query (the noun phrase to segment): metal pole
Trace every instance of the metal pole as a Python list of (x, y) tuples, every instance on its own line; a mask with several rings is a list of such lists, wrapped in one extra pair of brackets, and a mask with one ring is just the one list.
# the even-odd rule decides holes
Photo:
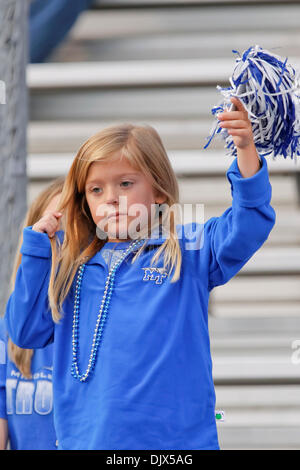
[(0, 0), (0, 251), (0, 315), (4, 314), (9, 292), (9, 282), (12, 272), (12, 266), (16, 251), (18, 239), (20, 234), (20, 227), (27, 209), (27, 202), (26, 191), (27, 186), (26, 163), (27, 102), (26, 67), (28, 60), (27, 18), (28, 6), (27, 0)]

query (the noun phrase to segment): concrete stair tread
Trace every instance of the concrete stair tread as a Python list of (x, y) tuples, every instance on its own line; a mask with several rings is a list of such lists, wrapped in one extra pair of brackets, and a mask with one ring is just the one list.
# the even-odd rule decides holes
[[(299, 386), (295, 385), (253, 385), (248, 387), (238, 386), (220, 386), (222, 385), (216, 387), (217, 404), (219, 404), (228, 407), (232, 410), (241, 411), (244, 409), (250, 409), (254, 412), (262, 412), (265, 410), (273, 410), (275, 406), (277, 409), (281, 406), (285, 408), (292, 409), (300, 407), (300, 399)], [(286, 400), (288, 396), (290, 400)]]
[[(213, 176), (224, 175), (233, 161), (235, 157), (227, 156), (225, 150), (214, 151), (210, 150), (204, 150), (199, 148), (199, 150), (169, 150), (168, 155), (175, 172), (181, 176)], [(30, 173), (33, 177), (43, 177), (48, 169), (50, 177), (52, 172), (58, 175), (68, 169), (76, 154), (72, 153), (57, 153), (33, 153), (28, 156), (28, 165)], [(275, 159), (270, 157), (266, 157), (270, 174), (285, 175), (292, 175), (300, 172), (300, 159), (284, 158), (280, 156)], [(192, 184), (191, 178), (187, 181)]]
[[(265, 270), (267, 266), (263, 267), (261, 272), (257, 272), (256, 276), (249, 276), (246, 268), (247, 264), (241, 269), (245, 271), (242, 276), (242, 271), (228, 282), (224, 285), (218, 286), (213, 289), (211, 295), (211, 305), (222, 304), (224, 308), (233, 304), (245, 304), (246, 309), (259, 304), (263, 303), (271, 305), (277, 302), (282, 302), (281, 305), (284, 310), (284, 303), (295, 303), (299, 305), (300, 299), (300, 285), (299, 266), (296, 265), (296, 273), (292, 275), (287, 275), (284, 267), (280, 264), (284, 259), (284, 255), (276, 259), (278, 264), (273, 267), (272, 274), (266, 275)], [(262, 253), (261, 260), (266, 259), (263, 252), (264, 246), (260, 249)], [(273, 254), (276, 253), (278, 247), (274, 247)], [(259, 271), (260, 265), (255, 268)]]
[[(214, 25), (212, 29), (210, 20), (216, 6), (215, 2), (194, 2), (182, 8), (170, 8), (168, 3), (164, 9), (159, 1), (160, 8), (138, 8), (122, 9), (105, 7), (98, 11), (94, 9), (83, 13), (73, 28), (70, 35), (52, 56), (50, 62), (60, 61), (97, 60), (111, 60), (165, 58), (178, 58), (233, 57), (231, 51), (238, 44), (241, 52), (249, 47), (251, 43), (261, 44), (267, 49), (272, 49), (276, 45), (280, 45), (280, 54), (289, 56), (298, 55), (299, 31), (295, 21), (297, 14), (297, 6), (281, 2), (273, 6), (271, 23), (268, 5), (260, 5), (258, 10), (258, 2), (246, 2), (242, 5), (243, 13), (239, 14), (240, 10), (237, 6), (219, 3), (218, 8), (220, 15), (214, 18)], [(231, 20), (237, 15), (238, 21)], [(136, 7), (142, 6), (138, 1)]]
[[(100, 88), (111, 87), (161, 86), (196, 85), (210, 83), (215, 86), (220, 83), (227, 83), (234, 66), (234, 60), (219, 58), (217, 61), (213, 59), (187, 59), (175, 60), (167, 59), (163, 60), (125, 61), (57, 63), (28, 64), (27, 69), (27, 83), (30, 90), (55, 89), (70, 89), (96, 87)], [(300, 65), (300, 58), (289, 57), (290, 62), (296, 67)]]
[[(297, 14), (299, 10), (297, 2), (281, 1), (273, 2), (272, 15), (270, 15), (270, 6), (258, 0), (250, 2), (245, 1), (242, 5), (236, 6), (233, 2), (225, 2), (206, 1), (202, 5), (195, 1), (193, 6), (188, 0), (182, 8), (171, 8), (159, 1), (161, 8), (134, 8), (143, 5), (139, 0), (128, 9), (121, 8), (92, 10), (82, 15), (72, 33), (73, 37), (110, 37), (121, 36), (150, 35), (154, 35), (163, 32), (167, 34), (178, 32), (188, 33), (206, 31), (223, 31), (230, 35), (237, 31), (245, 33), (261, 31), (280, 32), (284, 30), (288, 32), (292, 30), (298, 31)], [(217, 6), (219, 15), (215, 15), (216, 3), (220, 3)]]
[[(54, 121), (30, 121), (28, 127), (28, 147), (29, 153), (58, 153), (69, 152), (73, 153), (78, 150), (82, 143), (91, 136), (107, 126), (119, 123), (121, 121), (115, 120), (106, 121), (100, 120), (88, 121), (90, 120), (76, 121), (65, 120), (63, 121), (56, 120)], [(176, 120), (171, 118), (163, 120), (148, 120), (147, 124), (155, 128), (159, 133), (167, 149), (178, 150), (193, 150), (197, 149), (202, 150), (205, 144), (213, 123), (213, 119), (211, 116), (205, 119), (186, 119)], [(223, 149), (225, 143), (219, 139), (214, 141), (212, 149), (218, 148)]]
[(268, 248), (264, 246), (258, 250), (240, 271), (247, 274), (252, 273), (291, 273), (289, 272), (300, 274), (300, 247), (272, 247)]
[(31, 90), (30, 97), (30, 119), (44, 121), (61, 121), (70, 120), (82, 122), (86, 120), (115, 120), (118, 116), (118, 121), (127, 122), (137, 121), (146, 123), (150, 120), (158, 119), (162, 120), (177, 119), (197, 119), (209, 116), (211, 108), (220, 101), (220, 95), (214, 87), (196, 86), (181, 86), (175, 87), (166, 86), (162, 87), (143, 87), (137, 86), (131, 87), (99, 88), (95, 87), (85, 88), (55, 88), (51, 89)]
[[(117, 8), (137, 6), (150, 6), (156, 7), (161, 5), (174, 6), (186, 6), (187, 4), (194, 5), (207, 5), (208, 3), (217, 5), (237, 3), (238, 4), (242, 4), (249, 5), (254, 4), (258, 4), (261, 2), (258, 0), (214, 0), (210, 1), (204, 0), (95, 0), (95, 3), (93, 5), (94, 8)], [(265, 3), (281, 4), (284, 2), (281, 0), (266, 0)], [(297, 3), (297, 0), (292, 0), (286, 3)]]
[[(291, 362), (292, 349), (290, 356), (280, 357), (262, 355), (256, 358), (251, 355), (241, 358), (236, 358), (236, 356), (228, 356), (222, 351), (222, 357), (218, 357), (212, 350), (213, 370), (213, 377), (216, 384), (253, 384), (265, 384), (272, 383), (281, 384), (288, 383), (300, 385), (299, 370), (299, 366)], [(239, 351), (235, 353), (238, 355)]]
[[(290, 301), (284, 301), (279, 299), (276, 303), (269, 300), (258, 300), (251, 303), (249, 298), (245, 297), (244, 301), (235, 301), (232, 297), (230, 302), (223, 303), (223, 301), (216, 299), (216, 300), (211, 307), (212, 314), (217, 318), (233, 318), (250, 317), (256, 315), (260, 318), (277, 316), (278, 317), (284, 318), (292, 316), (299, 317), (300, 315), (300, 295), (298, 300)], [(247, 303), (245, 303), (245, 299), (247, 299)]]
[(206, 83), (219, 81), (223, 82), (228, 81), (228, 77), (232, 72), (233, 60), (221, 59), (217, 61), (210, 59), (205, 60), (183, 59), (179, 62), (176, 60), (122, 61), (114, 62), (110, 61), (106, 62), (55, 63), (29, 64), (27, 68), (27, 84), (31, 90), (51, 89), (60, 88), (86, 88), (90, 87), (137, 86), (177, 85)]

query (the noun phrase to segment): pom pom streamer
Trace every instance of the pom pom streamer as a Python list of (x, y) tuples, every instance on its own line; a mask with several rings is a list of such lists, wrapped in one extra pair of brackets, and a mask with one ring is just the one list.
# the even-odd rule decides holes
[[(292, 158), (300, 155), (300, 98), (299, 75), (292, 66), (288, 63), (287, 59), (283, 61), (280, 57), (267, 51), (257, 45), (246, 50), (241, 56), (237, 51), (233, 51), (238, 57), (230, 82), (231, 86), (227, 88), (216, 86), (223, 96), (223, 101), (212, 109), (212, 114), (215, 116), (223, 111), (235, 109), (229, 99), (234, 96), (240, 99), (248, 113), (252, 128), (255, 145), (259, 154), (265, 156), (272, 155), (274, 159), (278, 155)], [(207, 143), (204, 148), (206, 149), (217, 134), (224, 138), (228, 156), (236, 156), (237, 152), (232, 137), (228, 134), (227, 129), (222, 129), (219, 125), (221, 121), (217, 120), (212, 129)]]

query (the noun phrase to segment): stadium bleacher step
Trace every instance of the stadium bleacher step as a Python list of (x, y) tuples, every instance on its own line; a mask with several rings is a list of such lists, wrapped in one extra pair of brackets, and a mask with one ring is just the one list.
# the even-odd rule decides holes
[(283, 449), (299, 449), (300, 417), (299, 385), (278, 384), (280, 385), (269, 384), (255, 385), (216, 385), (216, 409), (224, 412), (224, 421), (217, 422), (220, 445), (222, 449), (272, 449), (276, 450)]
[[(230, 57), (232, 49), (239, 48), (240, 52), (248, 48), (251, 43), (260, 44), (265, 48), (276, 48), (279, 54), (299, 55), (298, 6), (286, 1), (277, 2), (276, 7), (268, 5), (264, 2), (234, 2), (178, 2), (164, 2), (164, 9), (161, 2), (156, 2), (161, 8), (151, 7), (150, 3), (138, 2), (126, 5), (131, 8), (112, 8), (113, 4), (109, 2), (106, 6), (100, 1), (97, 10), (88, 11), (81, 15), (70, 36), (55, 52), (50, 60), (54, 62), (109, 60), (134, 60), (177, 58), (175, 59), (196, 58), (219, 58)], [(177, 3), (178, 8), (169, 8)]]

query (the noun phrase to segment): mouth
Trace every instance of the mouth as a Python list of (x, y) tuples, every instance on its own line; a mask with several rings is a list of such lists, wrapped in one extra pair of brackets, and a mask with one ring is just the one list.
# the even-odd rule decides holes
[(119, 216), (125, 216), (126, 214), (121, 213), (117, 212), (113, 214), (112, 214), (107, 217), (107, 219), (115, 218), (119, 218)]

